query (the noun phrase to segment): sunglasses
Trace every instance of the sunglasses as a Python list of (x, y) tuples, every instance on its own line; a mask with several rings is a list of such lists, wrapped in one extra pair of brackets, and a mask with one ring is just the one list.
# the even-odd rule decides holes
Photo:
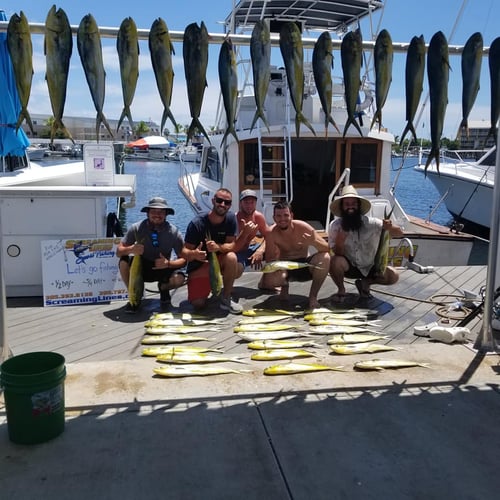
[(232, 202), (232, 200), (227, 200), (217, 197), (215, 197), (215, 202), (218, 204), (223, 204), (227, 206), (231, 206)]
[(154, 230), (153, 230), (151, 234), (152, 243), (153, 247), (159, 247), (158, 235), (158, 231)]

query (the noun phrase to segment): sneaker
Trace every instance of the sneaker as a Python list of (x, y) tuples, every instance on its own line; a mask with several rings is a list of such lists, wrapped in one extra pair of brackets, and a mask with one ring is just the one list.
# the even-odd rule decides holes
[(138, 312), (140, 308), (140, 304), (134, 306), (129, 302), (125, 305), (124, 311), (128, 314), (134, 314)]
[(230, 298), (221, 297), (220, 302), (220, 308), (223, 310), (228, 311), (232, 314), (241, 314), (243, 310), (243, 307), (239, 304), (235, 302), (229, 297)]

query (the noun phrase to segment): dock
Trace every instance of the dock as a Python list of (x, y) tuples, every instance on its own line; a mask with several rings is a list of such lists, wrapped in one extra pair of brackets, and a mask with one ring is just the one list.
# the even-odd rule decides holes
[[(173, 499), (233, 499), (239, 495), (247, 499), (376, 499), (390, 496), (395, 499), (438, 498), (471, 499), (493, 498), (498, 492), (497, 462), (500, 451), (500, 366), (498, 354), (477, 352), (473, 346), (482, 326), (481, 303), (463, 304), (463, 289), (479, 294), (486, 281), (486, 267), (478, 266), (437, 268), (426, 275), (402, 269), (399, 282), (391, 287), (373, 286), (371, 299), (359, 301), (354, 283), (347, 281), (347, 300), (340, 306), (378, 310), (381, 331), (398, 351), (374, 354), (336, 355), (327, 352), (326, 336), (318, 336), (318, 358), (301, 362), (344, 366), (344, 370), (272, 377), (262, 373), (264, 367), (278, 362), (251, 361), (247, 346), (233, 330), (241, 316), (224, 315), (213, 300), (204, 314), (226, 319), (220, 332), (205, 332), (214, 339), (195, 344), (222, 348), (226, 354), (248, 357), (248, 364), (224, 363), (234, 369), (249, 369), (252, 373), (169, 379), (153, 375), (156, 359), (141, 356), (144, 324), (153, 312), (159, 311), (159, 297), (154, 283), (148, 284), (143, 309), (136, 315), (124, 314), (124, 302), (43, 308), (42, 297), (7, 299), (8, 341), (14, 355), (42, 350), (56, 351), (66, 357), (66, 429), (59, 437), (39, 445), (16, 445), (8, 440), (4, 403), (0, 397), (0, 489), (7, 499), (25, 499), (35, 491), (38, 499), (80, 498), (131, 499), (159, 494)], [(234, 298), (246, 308), (297, 309), (306, 307), (310, 282), (290, 284), (290, 304), (282, 304), (276, 295), (263, 294), (256, 286), (261, 273), (247, 272), (235, 283)], [(466, 343), (445, 344), (414, 334), (414, 328), (434, 321), (451, 326), (465, 323), (471, 333)], [(369, 358), (405, 358), (431, 365), (379, 372), (353, 370), (354, 362)], [(185, 285), (172, 294), (172, 312), (191, 312)], [(319, 296), (322, 305), (328, 306), (335, 287), (328, 277)], [(299, 329), (308, 326), (302, 318), (292, 318)]]

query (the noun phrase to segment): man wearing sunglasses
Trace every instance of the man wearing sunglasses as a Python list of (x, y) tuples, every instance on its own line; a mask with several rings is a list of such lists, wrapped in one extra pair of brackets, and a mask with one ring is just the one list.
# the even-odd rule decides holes
[[(173, 209), (167, 205), (166, 200), (160, 197), (153, 197), (141, 211), (147, 213), (147, 219), (135, 223), (130, 227), (117, 248), (117, 255), (120, 259), (119, 266), (121, 277), (127, 287), (129, 283), (130, 267), (134, 255), (142, 255), (142, 270), (144, 282), (153, 282), (157, 281), (160, 294), (160, 304), (163, 309), (171, 305), (170, 290), (180, 287), (185, 281), (184, 273), (179, 271), (187, 263), (181, 256), (184, 244), (183, 238), (178, 228), (166, 220), (166, 216), (175, 214)], [(127, 313), (136, 313), (140, 306), (132, 306), (129, 301), (125, 307)]]
[(183, 255), (188, 262), (187, 268), (188, 278), (188, 299), (195, 309), (200, 309), (204, 307), (211, 292), (207, 252), (215, 252), (220, 265), (223, 283), (223, 288), (220, 298), (220, 308), (233, 314), (240, 314), (243, 309), (241, 305), (231, 299), (235, 279), (241, 276), (243, 269), (238, 263), (237, 256), (234, 250), (236, 237), (238, 232), (235, 214), (230, 211), (232, 204), (232, 193), (224, 187), (216, 191), (212, 199), (212, 209), (207, 213), (196, 216), (189, 224), (186, 231)]

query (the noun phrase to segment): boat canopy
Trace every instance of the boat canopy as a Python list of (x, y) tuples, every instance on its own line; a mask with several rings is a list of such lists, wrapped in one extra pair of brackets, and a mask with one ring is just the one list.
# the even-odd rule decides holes
[(384, 6), (384, 2), (380, 0), (299, 0), (295, 1), (285, 0), (240, 0), (226, 20), (226, 25), (233, 28), (235, 33), (251, 28), (259, 19), (270, 19), (270, 26), (271, 32), (279, 32), (282, 23), (289, 21), (297, 22), (303, 31), (326, 30), (337, 32), (345, 32), (348, 26)]
[(141, 138), (135, 141), (128, 143), (125, 147), (138, 149), (159, 148), (166, 148), (170, 146), (170, 142), (164, 137), (160, 136), (146, 136), (148, 137)]

